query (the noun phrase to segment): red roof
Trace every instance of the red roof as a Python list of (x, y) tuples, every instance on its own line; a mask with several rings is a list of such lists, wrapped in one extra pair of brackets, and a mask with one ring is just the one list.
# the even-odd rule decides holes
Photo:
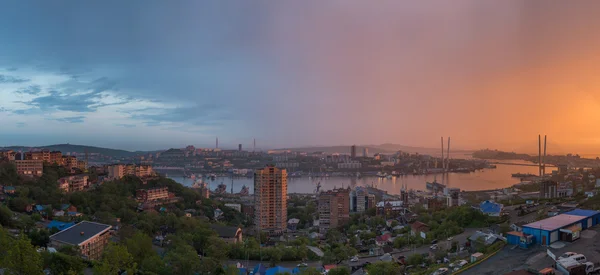
[(376, 237), (376, 241), (379, 242), (386, 242), (391, 238), (391, 234), (384, 234), (386, 235), (378, 236)]
[(412, 223), (411, 226), (412, 230), (415, 231), (421, 232), (425, 232), (429, 231), (429, 226), (421, 222), (417, 222), (419, 221)]
[(326, 270), (330, 270), (335, 268), (338, 266), (336, 265), (324, 265), (324, 269)]
[(521, 232), (516, 231), (512, 231), (510, 232), (505, 233), (507, 234), (521, 237), (524, 237), (524, 234)]

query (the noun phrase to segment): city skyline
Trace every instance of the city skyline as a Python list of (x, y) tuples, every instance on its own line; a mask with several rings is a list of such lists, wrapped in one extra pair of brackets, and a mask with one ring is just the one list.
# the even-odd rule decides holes
[(20, 145), (33, 146), (67, 143), (131, 150), (155, 150), (192, 144), (209, 147), (217, 135), (225, 146), (251, 148), (253, 138), (257, 139), (258, 147), (272, 148), (395, 143), (409, 146), (437, 148), (439, 136), (452, 136), (453, 148), (470, 150), (489, 148), (529, 153), (534, 152), (537, 134), (548, 134), (549, 153), (600, 153), (599, 131), (594, 127), (600, 120), (600, 100), (594, 73), (600, 69), (600, 58), (596, 53), (600, 40), (589, 31), (600, 22), (594, 11), (600, 8), (600, 3), (587, 1), (577, 3), (532, 1), (522, 2), (505, 1), (488, 3), (464, 0), (436, 4), (388, 1), (376, 6), (356, 1), (324, 3), (319, 2), (287, 3), (257, 2), (236, 4), (198, 2), (166, 4), (158, 1), (131, 2), (105, 1), (84, 5), (61, 1), (50, 3), (39, 1), (6, 3), (0, 17), (0, 36), (7, 42), (0, 45), (0, 146)]

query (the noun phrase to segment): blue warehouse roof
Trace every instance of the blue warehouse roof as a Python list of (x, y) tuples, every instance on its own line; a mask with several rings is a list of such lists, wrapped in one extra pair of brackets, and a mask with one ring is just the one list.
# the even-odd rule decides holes
[(502, 211), (502, 209), (503, 205), (501, 204), (496, 203), (492, 201), (488, 201), (486, 200), (480, 204), (480, 208), (483, 213), (498, 213)]
[(591, 217), (600, 213), (599, 211), (590, 210), (580, 209), (576, 209), (565, 213), (564, 214), (572, 215), (576, 216)]

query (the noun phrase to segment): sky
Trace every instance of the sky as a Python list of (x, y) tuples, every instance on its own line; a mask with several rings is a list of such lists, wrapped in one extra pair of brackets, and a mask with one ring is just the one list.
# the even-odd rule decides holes
[(367, 1), (351, 0), (261, 1), (51, 1), (6, 1), (0, 10), (0, 145), (44, 145), (60, 143), (82, 144), (132, 150), (149, 150), (189, 145), (213, 146), (217, 136), (222, 147), (250, 146), (255, 137), (259, 148), (271, 148), (300, 146), (392, 143), (414, 146), (438, 147), (440, 136), (451, 136), (453, 148), (471, 149), (492, 148), (532, 152), (537, 149), (537, 134), (548, 134), (549, 152), (563, 151), (600, 153), (600, 34), (600, 1), (517, 1), (458, 0), (452, 1)]

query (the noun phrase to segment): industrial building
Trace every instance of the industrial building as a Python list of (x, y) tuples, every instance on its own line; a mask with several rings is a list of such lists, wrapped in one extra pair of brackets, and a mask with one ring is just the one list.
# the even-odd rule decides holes
[[(600, 212), (591, 210), (576, 209), (571, 211), (552, 217), (532, 223), (524, 225), (522, 232), (524, 236), (531, 235), (532, 244), (548, 245), (557, 241), (569, 241), (569, 242), (579, 239), (581, 231), (596, 225), (600, 222)], [(509, 238), (509, 244), (517, 244), (519, 243), (514, 243), (517, 238)]]

